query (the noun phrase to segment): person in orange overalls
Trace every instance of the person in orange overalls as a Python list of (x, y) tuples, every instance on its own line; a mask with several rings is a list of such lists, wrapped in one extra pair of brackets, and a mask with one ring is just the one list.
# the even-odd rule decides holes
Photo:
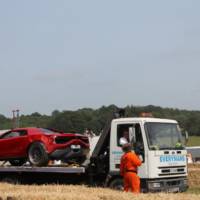
[(120, 169), (120, 173), (122, 177), (123, 175), (124, 185), (124, 191), (128, 192), (130, 190), (134, 193), (140, 193), (140, 178), (137, 174), (137, 169), (142, 163), (141, 161), (135, 153), (131, 152), (131, 146), (129, 143), (122, 145), (123, 152), (124, 150), (124, 154), (121, 158)]

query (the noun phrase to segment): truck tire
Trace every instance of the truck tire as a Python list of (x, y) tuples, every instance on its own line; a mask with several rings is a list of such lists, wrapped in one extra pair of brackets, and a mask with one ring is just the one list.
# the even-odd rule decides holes
[(121, 190), (122, 191), (124, 187), (123, 186), (123, 179), (119, 177), (115, 177), (117, 178), (113, 178), (109, 183), (109, 187), (116, 190)]
[(9, 163), (13, 166), (22, 166), (25, 162), (26, 164), (26, 159), (17, 159), (13, 160), (10, 160)]
[(45, 166), (47, 165), (49, 160), (48, 155), (46, 151), (46, 149), (43, 143), (39, 142), (34, 142), (36, 143), (33, 143), (30, 147), (28, 151), (28, 158), (31, 165), (38, 166)]

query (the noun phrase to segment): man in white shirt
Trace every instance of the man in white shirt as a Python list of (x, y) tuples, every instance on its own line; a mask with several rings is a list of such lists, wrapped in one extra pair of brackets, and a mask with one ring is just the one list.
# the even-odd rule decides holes
[(129, 134), (128, 130), (124, 130), (123, 132), (123, 136), (120, 138), (119, 143), (122, 147), (123, 145), (129, 143)]

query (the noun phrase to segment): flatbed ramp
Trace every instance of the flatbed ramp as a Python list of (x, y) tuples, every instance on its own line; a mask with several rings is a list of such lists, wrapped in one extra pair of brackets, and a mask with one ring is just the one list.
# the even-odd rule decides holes
[(47, 173), (57, 173), (76, 174), (80, 174), (85, 173), (85, 168), (83, 167), (78, 167), (56, 166), (41, 167), (23, 166), (18, 167), (8, 166), (1, 166), (0, 169), (0, 173), (3, 172), (30, 172)]

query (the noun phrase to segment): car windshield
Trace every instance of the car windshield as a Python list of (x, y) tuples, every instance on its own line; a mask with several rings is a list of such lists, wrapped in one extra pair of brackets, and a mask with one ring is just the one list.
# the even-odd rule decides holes
[(182, 136), (180, 130), (180, 129), (177, 124), (173, 123), (164, 123), (150, 122), (146, 122), (145, 125), (146, 134), (148, 139), (149, 149), (152, 150), (174, 149), (183, 149), (184, 147), (182, 143)]

